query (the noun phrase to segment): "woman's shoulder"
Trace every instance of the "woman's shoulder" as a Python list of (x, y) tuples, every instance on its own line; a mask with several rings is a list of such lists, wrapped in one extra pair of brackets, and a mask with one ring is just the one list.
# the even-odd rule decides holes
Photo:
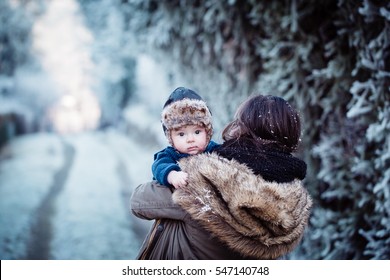
[[(181, 169), (189, 173), (190, 177), (199, 179), (203, 177), (213, 178), (213, 180), (224, 181), (228, 180), (233, 177), (238, 178), (235, 174), (240, 174), (239, 178), (247, 178), (251, 177), (255, 178), (257, 177), (250, 168), (246, 165), (241, 163), (235, 159), (229, 159), (222, 156), (216, 152), (210, 153), (204, 153), (181, 159), (179, 162)], [(219, 182), (222, 184), (224, 182)]]
[(205, 155), (205, 153), (185, 158), (179, 161), (179, 165), (182, 170), (188, 173), (191, 181), (192, 182), (197, 185), (201, 182), (204, 182), (205, 178), (217, 186), (218, 185), (224, 188), (230, 187), (234, 189), (243, 185), (250, 185), (255, 188), (272, 185), (276, 188), (281, 188), (283, 189), (287, 187), (298, 188), (303, 188), (303, 181), (299, 179), (293, 179), (286, 182), (269, 181), (260, 174), (256, 172), (248, 165), (239, 161), (234, 158), (229, 159), (220, 155), (218, 152), (213, 152)]
[(302, 181), (296, 180), (286, 183), (270, 182), (265, 180), (259, 175), (254, 174), (250, 168), (234, 159), (227, 159), (215, 153), (192, 156), (179, 162), (183, 171), (187, 171), (189, 175), (188, 188), (176, 190), (173, 194), (173, 200), (189, 213), (193, 219), (197, 220), (207, 229), (233, 249), (238, 251), (246, 256), (256, 258), (276, 258), (294, 248), (296, 243), (300, 238), (307, 223), (312, 203), (310, 196), (303, 186)]

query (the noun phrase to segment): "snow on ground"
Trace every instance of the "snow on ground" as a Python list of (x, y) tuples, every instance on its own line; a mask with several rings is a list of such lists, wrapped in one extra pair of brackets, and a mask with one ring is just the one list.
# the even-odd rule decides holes
[[(128, 227), (125, 208), (121, 199), (121, 182), (116, 174), (117, 160), (111, 153), (109, 148), (92, 134), (83, 134), (68, 140), (76, 148), (76, 157), (64, 190), (58, 198), (54, 232), (59, 233), (54, 236), (52, 243), (53, 259), (71, 259), (75, 257), (82, 259), (130, 258), (129, 250), (134, 251), (138, 248), (132, 248), (138, 244), (131, 245), (131, 241), (134, 237), (131, 231), (122, 230)], [(121, 246), (114, 246), (118, 242)]]
[[(134, 259), (143, 238), (150, 225), (132, 216), (128, 207), (132, 189), (140, 183), (151, 180), (150, 167), (154, 152), (115, 130), (106, 130), (86, 133), (63, 137), (53, 134), (39, 134), (19, 137), (1, 151), (0, 160), (0, 259), (44, 258), (55, 259)], [(47, 256), (43, 251), (47, 247)], [(42, 240), (44, 236), (48, 240)]]
[(1, 151), (0, 160), (0, 259), (16, 259), (24, 257), (28, 241), (31, 221), (34, 211), (39, 205), (53, 182), (53, 175), (61, 166), (63, 162), (62, 147), (60, 138), (54, 135), (40, 134), (30, 136), (26, 136), (15, 139), (10, 145)]

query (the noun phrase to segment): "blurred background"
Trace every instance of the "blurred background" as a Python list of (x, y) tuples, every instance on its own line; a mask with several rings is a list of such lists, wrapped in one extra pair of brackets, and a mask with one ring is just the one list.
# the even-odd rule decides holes
[(308, 173), (304, 183), (315, 201), (309, 227), (300, 245), (289, 255), (288, 259), (390, 259), (390, 2), (375, 0), (334, 0), (322, 1), (296, 0), (277, 1), (149, 0), (0, 0), (0, 259), (134, 259), (151, 223), (134, 218), (129, 211), (129, 200), (132, 190), (139, 184), (150, 180), (153, 154), (167, 145), (160, 123), (161, 108), (169, 94), (180, 85), (196, 90), (208, 103), (213, 113), (216, 141), (221, 143), (220, 130), (231, 119), (238, 104), (254, 93), (281, 95), (300, 111), (303, 124), (302, 144), (298, 154), (308, 163)]

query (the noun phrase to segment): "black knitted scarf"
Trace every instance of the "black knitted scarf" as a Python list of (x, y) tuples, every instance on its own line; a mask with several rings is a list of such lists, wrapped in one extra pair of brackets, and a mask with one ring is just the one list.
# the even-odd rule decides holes
[(219, 155), (228, 159), (234, 159), (247, 166), (257, 175), (261, 175), (266, 181), (275, 181), (279, 183), (290, 182), (296, 179), (304, 180), (306, 173), (306, 169), (307, 167), (305, 162), (289, 153), (268, 145), (256, 146), (252, 141), (245, 139), (239, 139), (241, 140), (227, 141), (218, 148), (214, 150)]

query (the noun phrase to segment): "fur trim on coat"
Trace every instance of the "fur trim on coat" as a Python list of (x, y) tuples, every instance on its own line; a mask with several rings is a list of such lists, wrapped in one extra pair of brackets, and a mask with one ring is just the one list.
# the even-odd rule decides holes
[(257, 176), (247, 167), (234, 160), (228, 160), (214, 154), (202, 154), (185, 158), (180, 161), (180, 166), (183, 171), (188, 171), (189, 181), (186, 189), (177, 189), (173, 195), (173, 200), (185, 210), (207, 230), (233, 250), (246, 257), (258, 259), (276, 259), (292, 251), (299, 243), (303, 235), (308, 222), (312, 205), (312, 200), (301, 181), (297, 180), (287, 183), (266, 182), (261, 176)]

